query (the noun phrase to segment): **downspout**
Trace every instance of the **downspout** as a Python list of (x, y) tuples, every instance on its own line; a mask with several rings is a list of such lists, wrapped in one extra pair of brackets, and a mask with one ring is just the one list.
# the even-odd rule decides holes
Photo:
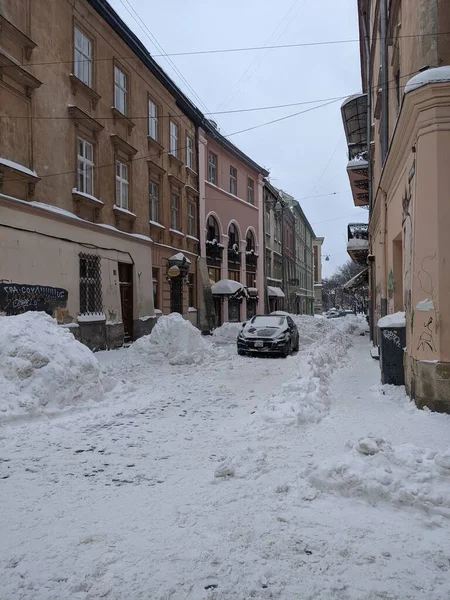
[[(286, 295), (287, 291), (286, 286), (286, 266), (285, 243), (285, 219), (284, 215), (285, 207), (284, 201), (282, 201), (281, 210), (281, 217), (282, 233), (281, 237), (282, 247), (282, 288), (285, 295), (284, 310), (288, 309), (287, 308)], [(288, 297), (287, 300), (288, 302)]]
[(388, 64), (387, 41), (387, 0), (381, 0), (380, 13), (380, 17), (381, 21), (380, 25), (381, 39), (381, 83), (382, 87), (381, 96), (381, 160), (383, 166), (388, 152), (389, 136), (389, 124), (388, 113), (389, 109), (388, 80)]
[(260, 266), (263, 270), (264, 282), (264, 314), (269, 314), (269, 303), (268, 290), (266, 256), (266, 225), (265, 221), (266, 211), (266, 189), (263, 183), (262, 196), (262, 205), (261, 209), (263, 212), (263, 241), (260, 245), (260, 255), (261, 257)]
[[(367, 1), (367, 11), (363, 13), (363, 18), (362, 20), (365, 44), (366, 64), (366, 82), (367, 104), (367, 149), (368, 171), (368, 185), (369, 207), (369, 227), (373, 209), (373, 193), (372, 170), (372, 146), (371, 142), (372, 130), (372, 85), (371, 62), (371, 54), (369, 30), (370, 0)], [(375, 292), (374, 288), (375, 276), (375, 271), (373, 262), (369, 263), (370, 275), (370, 292), (369, 315), (369, 328), (371, 341), (375, 341), (375, 327), (374, 323), (375, 305)]]
[(381, 287), (380, 291), (381, 299), (381, 304), (380, 308), (381, 312), (381, 317), (387, 316), (387, 261), (386, 238), (387, 208), (387, 197), (386, 192), (380, 188), (382, 195), (381, 218), (381, 234), (382, 238), (381, 243), (383, 247), (382, 249), (381, 272)]

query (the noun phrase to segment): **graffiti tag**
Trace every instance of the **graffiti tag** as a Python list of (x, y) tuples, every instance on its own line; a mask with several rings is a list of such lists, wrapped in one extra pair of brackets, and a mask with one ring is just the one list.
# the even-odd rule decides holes
[(0, 284), (0, 311), (6, 314), (7, 316), (20, 314), (27, 311), (43, 311), (52, 315), (55, 308), (66, 307), (68, 296), (68, 291), (64, 289), (46, 286), (21, 284), (9, 283), (11, 284)]
[(383, 329), (383, 337), (388, 340), (392, 342), (399, 348), (401, 348), (401, 340), (399, 336), (395, 333), (395, 331)]

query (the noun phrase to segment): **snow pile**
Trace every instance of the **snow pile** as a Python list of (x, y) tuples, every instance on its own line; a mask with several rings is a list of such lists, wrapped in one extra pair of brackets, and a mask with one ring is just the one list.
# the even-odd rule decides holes
[(357, 315), (349, 314), (344, 317), (338, 318), (332, 320), (332, 326), (337, 328), (344, 333), (351, 335), (359, 335), (364, 332), (368, 330), (368, 324), (365, 316), (361, 314)]
[(450, 518), (450, 448), (443, 452), (438, 452), (420, 448), (410, 443), (397, 446), (392, 446), (383, 439), (370, 436), (362, 439), (352, 446), (349, 454), (343, 458), (337, 459), (333, 458), (315, 467), (310, 474), (310, 483), (322, 491), (332, 491), (346, 497), (363, 497), (373, 505), (382, 500), (398, 506), (407, 506)]
[(42, 312), (29, 312), (16, 316), (0, 317), (0, 417), (29, 414), (68, 407), (85, 402), (102, 400), (104, 393), (100, 377), (100, 367), (92, 351), (75, 339), (68, 329), (59, 327), (53, 318)]
[(213, 331), (212, 337), (212, 341), (217, 344), (236, 344), (237, 337), (242, 328), (242, 323), (225, 323)]
[[(287, 424), (299, 424), (319, 421), (329, 412), (329, 381), (331, 373), (341, 365), (347, 349), (351, 346), (351, 338), (325, 322), (315, 320), (312, 316), (303, 319), (305, 326), (308, 318), (309, 324), (303, 328), (303, 339), (306, 334), (312, 341), (312, 335), (318, 335), (318, 339), (310, 343), (310, 346), (304, 349), (305, 354), (302, 361), (300, 370), (294, 378), (282, 385), (281, 392), (273, 397), (268, 404), (264, 413), (265, 420), (269, 422), (283, 422)], [(317, 328), (321, 330), (322, 336), (317, 334)], [(302, 349), (302, 336), (300, 349)]]
[(207, 346), (201, 335), (200, 331), (178, 313), (173, 313), (167, 316), (161, 316), (149, 335), (139, 338), (131, 347), (129, 353), (130, 360), (139, 362), (144, 361), (149, 365), (156, 360), (168, 359), (170, 364), (174, 365), (191, 364), (197, 364), (206, 358)]

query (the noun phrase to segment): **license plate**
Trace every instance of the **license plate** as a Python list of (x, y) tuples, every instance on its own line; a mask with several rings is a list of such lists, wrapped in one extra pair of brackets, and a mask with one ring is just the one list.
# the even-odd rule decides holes
[(263, 341), (255, 341), (255, 348), (263, 348), (264, 346), (264, 345)]

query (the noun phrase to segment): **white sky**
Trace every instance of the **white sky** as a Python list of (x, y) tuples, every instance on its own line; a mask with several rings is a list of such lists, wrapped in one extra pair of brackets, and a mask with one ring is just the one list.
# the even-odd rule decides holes
[[(159, 3), (142, 0), (109, 0), (115, 9), (153, 54), (159, 53), (148, 31), (135, 21), (125, 7), (131, 4), (166, 53), (215, 49), (354, 39), (358, 38), (356, 0), (190, 0), (175, 0)], [(320, 100), (353, 94), (361, 90), (358, 43), (178, 57), (170, 58), (205, 105), (200, 104), (164, 57), (156, 59), (187, 95), (204, 111), (227, 110)], [(330, 255), (330, 261), (323, 261), (323, 276), (327, 276), (348, 259), (346, 248), (346, 226), (350, 221), (367, 222), (367, 210), (354, 208), (346, 172), (346, 146), (339, 101), (328, 106), (270, 125), (229, 138), (252, 158), (271, 172), (271, 182), (296, 197), (300, 202), (317, 235), (326, 237), (322, 253)], [(214, 116), (222, 132), (226, 134), (316, 106), (312, 104), (297, 107)], [(340, 194), (302, 200), (305, 196), (334, 193)]]

